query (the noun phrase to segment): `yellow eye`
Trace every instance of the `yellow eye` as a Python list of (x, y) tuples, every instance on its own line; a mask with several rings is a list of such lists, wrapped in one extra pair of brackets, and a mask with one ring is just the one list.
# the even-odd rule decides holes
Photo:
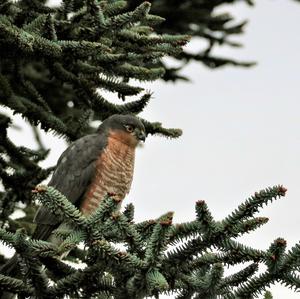
[(125, 125), (126, 130), (131, 133), (134, 131), (134, 127), (131, 125)]

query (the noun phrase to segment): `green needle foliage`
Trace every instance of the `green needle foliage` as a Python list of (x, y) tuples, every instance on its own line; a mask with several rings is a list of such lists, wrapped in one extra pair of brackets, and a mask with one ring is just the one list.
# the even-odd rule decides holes
[[(119, 212), (119, 201), (110, 196), (106, 197), (100, 207), (91, 215), (86, 217), (64, 196), (52, 187), (40, 186), (34, 190), (33, 196), (59, 217), (63, 217), (73, 228), (56, 233), (61, 239), (61, 243), (57, 245), (48, 242), (29, 239), (23, 230), (11, 233), (4, 229), (0, 229), (0, 238), (7, 245), (15, 248), (19, 255), (20, 265), (20, 273), (27, 273), (21, 279), (0, 275), (0, 285), (2, 289), (10, 290), (21, 295), (34, 295), (40, 298), (63, 298), (67, 295), (71, 298), (142, 298), (164, 294), (171, 294), (177, 298), (222, 298), (227, 299), (252, 298), (261, 293), (272, 284), (278, 281), (299, 290), (299, 278), (296, 273), (299, 268), (300, 256), (300, 247), (298, 243), (287, 253), (285, 240), (278, 238), (265, 250), (258, 250), (245, 246), (234, 240), (238, 236), (253, 230), (266, 223), (268, 219), (254, 216), (262, 206), (285, 195), (286, 189), (279, 185), (259, 192), (249, 198), (228, 217), (221, 221), (214, 220), (204, 201), (196, 202), (196, 220), (182, 224), (172, 224), (173, 213), (168, 213), (156, 219), (138, 223), (133, 221), (133, 205), (127, 206), (123, 212)], [(224, 266), (242, 265), (247, 262), (251, 262), (235, 273), (228, 276), (224, 275)], [(68, 259), (84, 265), (84, 269), (77, 269), (65, 263), (61, 256), (70, 251)], [(263, 263), (266, 267), (265, 271), (258, 271)], [(265, 298), (272, 298), (271, 293), (265, 292)], [(238, 215), (239, 219), (234, 225), (232, 221)], [(43, 264), (46, 270), (40, 269)]]
[[(162, 61), (159, 62), (166, 68), (166, 72), (164, 76), (164, 80), (188, 80), (188, 78), (180, 74), (180, 71), (188, 62), (193, 61), (199, 62), (212, 69), (228, 65), (247, 67), (253, 66), (255, 62), (245, 62), (226, 57), (221, 57), (214, 54), (213, 51), (216, 47), (224, 45), (236, 48), (242, 47), (242, 45), (231, 38), (235, 36), (243, 33), (247, 23), (246, 19), (240, 22), (235, 21), (233, 16), (229, 12), (225, 12), (228, 8), (224, 9), (220, 12), (217, 11), (221, 6), (235, 4), (239, 2), (243, 2), (247, 5), (251, 6), (255, 3), (251, 0), (152, 0), (152, 12), (167, 19), (159, 28), (159, 33), (174, 34), (187, 34), (203, 42), (204, 47), (200, 47), (192, 53), (191, 51), (185, 50), (178, 55), (176, 59), (181, 62), (181, 66), (176, 68), (169, 67)], [(130, 0), (130, 9), (143, 2), (142, 0)]]
[[(273, 298), (266, 289), (275, 282), (280, 282), (296, 291), (300, 290), (300, 245), (296, 244), (287, 252), (285, 239), (278, 238), (265, 250), (259, 250), (236, 242), (237, 238), (258, 228), (267, 222), (267, 218), (254, 216), (263, 206), (285, 195), (286, 189), (280, 185), (256, 193), (237, 208), (232, 214), (220, 221), (214, 219), (204, 201), (197, 202), (195, 220), (179, 224), (172, 224), (173, 213), (167, 213), (159, 218), (138, 223), (134, 222), (134, 206), (128, 204), (121, 213), (118, 201), (111, 196), (107, 196), (96, 211), (88, 217), (84, 216), (67, 198), (52, 187), (37, 186), (50, 175), (54, 167), (44, 169), (40, 165), (49, 153), (39, 138), (39, 128), (54, 133), (69, 142), (95, 130), (92, 121), (101, 121), (115, 113), (131, 113), (139, 115), (151, 100), (151, 93), (140, 87), (137, 81), (170, 80), (184, 79), (178, 73), (180, 69), (172, 69), (165, 65), (163, 57), (170, 56), (185, 63), (191, 60), (200, 61), (213, 68), (227, 64), (249, 66), (250, 64), (217, 57), (211, 54), (214, 45), (221, 44), (237, 45), (229, 40), (230, 35), (242, 33), (244, 24), (231, 24), (232, 17), (227, 14), (215, 14), (215, 9), (223, 4), (238, 2), (225, 0), (177, 1), (154, 1), (80, 0), (64, 0), (58, 7), (49, 7), (45, 0), (22, 0), (18, 1), (0, 0), (0, 104), (23, 117), (32, 126), (39, 148), (32, 149), (16, 145), (8, 136), (8, 129), (13, 127), (13, 119), (4, 114), (0, 114), (0, 175), (2, 187), (0, 194), (0, 240), (17, 252), (18, 273), (7, 275), (0, 273), (0, 292), (17, 293), (20, 299), (30, 296), (37, 298), (91, 298), (106, 299), (158, 297), (163, 293), (178, 298), (199, 298), (250, 299), (265, 291), (265, 298)], [(34, 228), (32, 220), (37, 208), (37, 202), (46, 206), (56, 215), (69, 225), (58, 229), (53, 233), (60, 242), (47, 242), (30, 238)], [(173, 138), (181, 136), (181, 130), (164, 128), (160, 122), (152, 122), (142, 119), (148, 134), (158, 134)], [(182, 49), (191, 37), (208, 40), (208, 49), (193, 55)], [(224, 275), (224, 267), (240, 265), (242, 269), (230, 275)], [(22, 218), (14, 219), (10, 216), (17, 210), (24, 212)], [(119, 105), (109, 100), (113, 96), (120, 98)], [(5, 256), (0, 254), (0, 265), (6, 262)]]

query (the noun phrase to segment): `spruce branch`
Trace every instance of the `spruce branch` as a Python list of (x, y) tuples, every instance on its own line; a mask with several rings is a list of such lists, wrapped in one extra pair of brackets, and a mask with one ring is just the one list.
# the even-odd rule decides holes
[(232, 289), (232, 286), (238, 286), (246, 280), (248, 279), (255, 274), (258, 270), (258, 264), (254, 263), (251, 264), (245, 268), (229, 276), (225, 277), (222, 281), (220, 285), (220, 287), (225, 289), (226, 290), (231, 287)]
[(149, 293), (151, 294), (156, 291), (163, 291), (168, 289), (169, 287), (168, 283), (164, 276), (157, 270), (153, 269), (155, 270), (150, 270), (146, 275), (146, 283), (148, 290)]
[[(282, 261), (281, 270), (283, 271), (287, 271), (296, 270), (300, 263), (300, 244), (298, 243), (297, 243), (290, 249), (284, 257)], [(285, 248), (286, 244), (285, 240), (281, 239), (278, 239), (280, 243), (277, 245)], [(277, 240), (274, 241), (277, 242)]]
[(51, 280), (56, 281), (60, 279), (76, 272), (76, 269), (60, 260), (59, 258), (51, 257), (40, 257), (40, 259), (43, 264), (46, 268), (47, 270), (46, 274), (48, 275)]
[(264, 295), (264, 299), (273, 299), (273, 297), (270, 291), (266, 291)]
[(269, 256), (267, 260), (266, 259), (266, 263), (268, 267), (269, 272), (274, 273), (278, 272), (278, 271), (282, 266), (283, 261), (286, 247), (286, 242), (284, 239), (278, 238), (272, 243), (267, 252)]
[[(129, 103), (124, 106), (116, 106), (95, 94), (95, 90), (99, 88), (119, 94), (122, 98), (140, 93), (142, 89), (138, 87), (133, 87), (121, 81), (119, 77), (134, 78), (141, 80), (154, 80), (161, 77), (164, 73), (164, 69), (157, 64), (157, 59), (180, 52), (183, 45), (190, 39), (185, 35), (156, 34), (152, 36), (155, 32), (152, 28), (145, 31), (145, 23), (149, 18), (150, 2), (143, 2), (131, 11), (121, 12), (124, 7), (124, 1), (113, 3), (87, 1), (86, 5), (65, 1), (61, 7), (50, 8), (41, 3), (34, 5), (27, 4), (21, 7), (24, 11), (18, 10), (14, 18), (4, 15), (0, 17), (0, 24), (3, 34), (2, 44), (5, 50), (13, 44), (18, 44), (14, 51), (6, 51), (8, 56), (4, 57), (3, 71), (6, 75), (1, 77), (0, 84), (7, 87), (3, 89), (7, 98), (0, 99), (7, 106), (26, 117), (32, 125), (40, 124), (44, 130), (52, 130), (69, 140), (73, 140), (84, 134), (84, 130), (74, 129), (76, 122), (80, 122), (79, 111), (96, 110), (96, 118), (102, 120), (112, 114), (122, 111), (140, 113), (148, 102), (144, 97), (139, 101)], [(157, 133), (171, 137), (176, 137), (181, 133), (177, 130), (167, 130), (158, 125), (153, 123), (150, 134)], [(15, 63), (19, 71), (19, 78), (21, 85), (13, 81), (13, 69), (8, 69), (8, 63), (15, 57)], [(26, 11), (36, 10), (30, 19), (26, 20)], [(21, 25), (14, 20), (21, 13), (24, 21)], [(61, 115), (66, 112), (70, 115), (67, 124)], [(76, 105), (71, 109), (67, 104), (70, 100)], [(60, 106), (58, 114), (56, 101), (60, 98)], [(20, 6), (18, 2), (10, 5), (16, 9)], [(53, 88), (50, 92), (45, 86), (50, 83)], [(65, 83), (70, 84), (72, 89), (67, 90)], [(85, 120), (86, 130), (90, 129)], [(70, 18), (66, 17), (70, 13), (74, 14)], [(37, 57), (36, 62), (31, 61)], [(154, 125), (157, 129), (153, 130)]]
[(148, 267), (156, 267), (160, 264), (161, 260), (161, 254), (166, 248), (167, 243), (171, 224), (172, 224), (173, 213), (168, 213), (160, 217), (157, 224), (153, 227), (153, 230), (146, 248), (145, 255), (145, 262)]
[(280, 185), (268, 188), (259, 192), (257, 192), (238, 207), (230, 216), (226, 217), (222, 224), (227, 225), (233, 225), (237, 222), (241, 220), (250, 218), (256, 213), (257, 213), (262, 206), (267, 204), (278, 198), (285, 196), (287, 189)]
[(4, 275), (0, 274), (0, 288), (1, 290), (10, 291), (16, 293), (20, 293), (27, 296), (33, 293), (33, 288), (28, 286), (26, 283), (19, 279), (12, 278)]
[[(274, 241), (266, 251), (245, 246), (233, 239), (264, 223), (266, 219), (261, 217), (237, 220), (224, 226), (224, 221), (215, 221), (204, 201), (196, 202), (196, 220), (182, 225), (172, 225), (173, 213), (167, 213), (156, 219), (134, 224), (133, 219), (133, 208), (130, 204), (122, 214), (119, 210), (119, 202), (111, 194), (106, 197), (96, 212), (88, 217), (81, 216), (76, 208), (68, 203), (66, 198), (52, 187), (37, 187), (34, 196), (43, 202), (52, 211), (57, 211), (64, 219), (76, 224), (76, 230), (57, 231), (62, 240), (61, 244), (57, 247), (45, 241), (30, 240), (21, 229), (16, 235), (0, 229), (0, 238), (18, 251), (23, 262), (19, 265), (26, 273), (36, 295), (49, 297), (70, 295), (76, 298), (83, 296), (104, 296), (142, 298), (148, 296), (155, 296), (167, 292), (174, 292), (178, 294), (177, 298), (213, 298), (220, 296), (225, 299), (242, 298), (250, 298), (263, 291), (278, 280), (298, 291), (299, 285), (299, 278), (295, 272), (299, 269), (299, 247), (297, 243), (288, 253), (285, 253), (286, 242), (280, 238)], [(78, 271), (57, 259), (59, 255), (70, 250), (80, 252), (79, 259), (87, 265)], [(227, 277), (223, 277), (223, 266), (236, 265), (244, 262), (252, 262), (250, 265)], [(257, 274), (259, 264), (267, 264), (265, 273)], [(249, 206), (249, 210), (254, 211), (257, 203), (255, 199)], [(115, 243), (124, 243), (126, 249), (119, 249)], [(86, 247), (80, 250), (76, 247), (83, 241)], [(88, 284), (89, 278), (94, 271), (98, 272)], [(41, 264), (46, 265), (47, 271), (42, 271)], [(20, 294), (22, 290), (8, 289)], [(47, 288), (50, 279), (55, 283)], [(256, 194), (266, 195), (264, 191)], [(172, 249), (174, 242), (177, 247)]]
[(87, 225), (86, 217), (82, 215), (82, 213), (64, 196), (58, 191), (54, 188), (50, 186), (45, 186), (41, 185), (41, 186), (36, 187), (33, 191), (34, 198), (40, 201), (56, 216), (60, 218), (66, 217), (67, 219), (71, 221), (76, 225), (83, 226)]
[(296, 273), (288, 274), (290, 273), (286, 274), (279, 280), (283, 283), (283, 284), (291, 289), (292, 289), (296, 292), (299, 292), (300, 286), (300, 278), (299, 274), (294, 274)]

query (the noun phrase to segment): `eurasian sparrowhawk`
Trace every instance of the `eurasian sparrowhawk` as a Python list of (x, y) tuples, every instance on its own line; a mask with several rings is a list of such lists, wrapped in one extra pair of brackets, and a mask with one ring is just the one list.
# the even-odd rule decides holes
[[(80, 138), (67, 148), (58, 160), (57, 167), (48, 185), (52, 186), (61, 192), (85, 214), (87, 215), (94, 211), (98, 206), (101, 200), (108, 193), (112, 193), (121, 200), (130, 190), (133, 175), (135, 154), (135, 149), (140, 140), (145, 140), (146, 135), (144, 126), (140, 120), (134, 116), (130, 115), (113, 115), (103, 122), (96, 133)], [(38, 224), (32, 238), (47, 240), (52, 231), (59, 225), (58, 219), (46, 208), (42, 206), (38, 211), (34, 221)]]
[[(104, 196), (108, 193), (113, 193), (118, 198), (122, 200), (129, 191), (131, 185), (133, 174), (136, 147), (141, 140), (145, 141), (146, 135), (144, 126), (138, 118), (132, 115), (113, 115), (105, 120), (101, 124), (96, 133), (85, 136), (77, 140), (67, 148), (59, 158), (56, 169), (48, 185), (54, 187), (67, 197), (71, 202), (81, 210), (83, 214), (88, 215), (96, 210)], [(60, 220), (55, 216), (45, 207), (41, 206), (37, 212), (34, 220), (37, 224), (35, 231), (32, 237), (36, 239), (47, 240), (51, 234), (52, 231), (60, 225)], [(17, 255), (16, 255), (0, 268), (0, 274), (16, 276)]]

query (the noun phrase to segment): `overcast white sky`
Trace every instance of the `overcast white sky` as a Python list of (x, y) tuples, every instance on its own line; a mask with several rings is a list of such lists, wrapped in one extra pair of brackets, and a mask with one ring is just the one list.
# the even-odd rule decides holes
[[(255, 60), (259, 62), (258, 66), (248, 69), (229, 67), (211, 71), (199, 64), (192, 63), (183, 71), (194, 81), (190, 83), (165, 84), (161, 81), (146, 85), (154, 92), (154, 98), (142, 116), (150, 120), (160, 120), (168, 127), (181, 127), (185, 133), (179, 140), (168, 140), (158, 137), (149, 137), (144, 147), (137, 152), (136, 168), (132, 190), (126, 201), (134, 203), (136, 210), (136, 221), (154, 218), (170, 210), (175, 211), (175, 221), (180, 222), (194, 220), (194, 203), (200, 199), (205, 199), (217, 221), (224, 218), (245, 199), (260, 189), (278, 184), (282, 184), (288, 188), (287, 196), (264, 209), (261, 215), (269, 217), (271, 221), (262, 228), (241, 240), (248, 245), (264, 249), (277, 237), (285, 237), (290, 247), (300, 240), (299, 228), (300, 166), (299, 72), (300, 68), (300, 3), (290, 0), (278, 0), (274, 1), (262, 0), (253, 9), (241, 4), (229, 9), (240, 19), (247, 18), (250, 22), (244, 35), (235, 38), (246, 46), (240, 50), (224, 47), (218, 50), (218, 54), (246, 60)], [(49, 136), (44, 138), (45, 143), (53, 149), (46, 165), (53, 165), (64, 149), (64, 143), (56, 138)], [(272, 290), (275, 299), (295, 299), (300, 297), (286, 288), (276, 285)], [(26, 145), (32, 144), (29, 128), (24, 128), (23, 132), (11, 132), (11, 136)], [(193, 49), (198, 43), (194, 41), (189, 47)]]

